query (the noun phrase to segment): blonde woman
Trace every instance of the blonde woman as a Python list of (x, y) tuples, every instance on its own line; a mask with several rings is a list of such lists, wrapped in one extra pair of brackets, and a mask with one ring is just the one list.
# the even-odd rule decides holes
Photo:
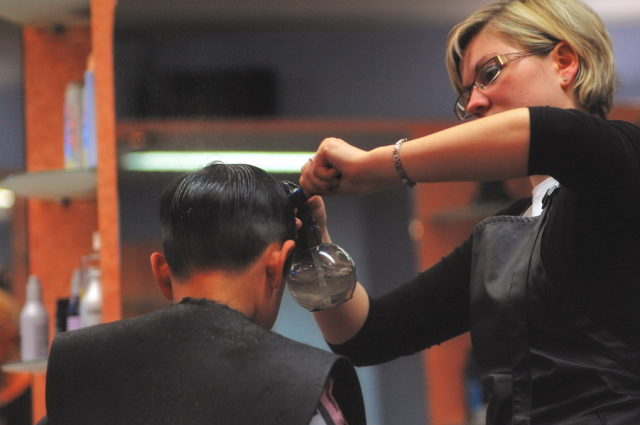
[[(460, 125), (413, 141), (402, 141), (366, 152), (337, 139), (325, 139), (312, 159), (303, 168), (300, 182), (307, 194), (362, 194), (396, 185), (448, 181), (488, 181), (530, 176), (533, 197), (524, 199), (478, 225), (471, 236), (442, 261), (385, 296), (373, 300), (359, 284), (352, 301), (314, 316), (331, 348), (359, 365), (377, 364), (419, 351), (470, 331), (480, 379), (489, 397), (487, 424), (640, 424), (640, 265), (640, 129), (628, 123), (606, 120), (612, 106), (615, 72), (610, 38), (597, 14), (577, 0), (519, 0), (498, 2), (482, 9), (452, 29), (447, 42), (447, 63), (451, 81), (458, 95), (453, 111), (459, 119), (476, 118)], [(315, 203), (317, 214), (324, 219), (319, 200)]]

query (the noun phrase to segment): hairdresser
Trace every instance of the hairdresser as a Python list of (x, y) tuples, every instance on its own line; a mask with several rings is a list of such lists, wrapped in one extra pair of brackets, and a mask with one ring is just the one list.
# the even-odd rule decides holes
[(359, 365), (377, 364), (411, 354), (469, 331), (482, 385), (490, 396), (486, 424), (640, 424), (640, 192), (640, 129), (626, 122), (606, 120), (612, 106), (615, 76), (610, 38), (597, 14), (577, 0), (504, 0), (481, 9), (451, 30), (446, 45), (448, 73), (458, 96), (453, 111), (466, 123), (416, 140), (398, 142), (366, 152), (334, 138), (324, 140), (313, 158), (304, 165), (300, 182), (306, 193), (359, 195), (403, 184), (455, 181), (486, 181), (530, 177), (533, 197), (521, 200), (479, 224), (470, 237), (437, 264), (384, 296), (372, 300), (360, 284), (351, 300), (333, 309), (315, 313), (315, 318), (331, 348)]

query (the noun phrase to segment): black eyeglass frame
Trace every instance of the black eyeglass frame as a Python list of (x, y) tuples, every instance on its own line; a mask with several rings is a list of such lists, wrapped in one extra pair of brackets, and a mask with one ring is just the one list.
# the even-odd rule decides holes
[[(454, 107), (454, 113), (459, 120), (462, 121), (472, 116), (466, 110), (474, 86), (483, 91), (498, 78), (503, 68), (510, 62), (529, 56), (545, 54), (551, 50), (546, 50), (542, 52), (517, 52), (501, 55), (497, 55), (489, 59), (479, 68), (474, 77), (472, 84), (465, 88), (457, 98)], [(477, 82), (478, 77), (486, 68), (491, 62), (494, 62), (498, 69), (497, 73), (491, 78), (491, 80), (484, 83), (480, 82)]]

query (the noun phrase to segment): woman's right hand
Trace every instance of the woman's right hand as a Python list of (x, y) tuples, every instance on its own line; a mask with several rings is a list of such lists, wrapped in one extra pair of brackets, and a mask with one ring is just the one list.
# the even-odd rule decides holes
[(378, 189), (369, 185), (364, 174), (364, 163), (367, 152), (352, 146), (340, 139), (334, 138), (326, 138), (320, 145), (315, 155), (303, 166), (300, 181), (300, 185), (307, 195), (316, 194), (348, 194), (353, 195), (367, 193)]
[(321, 196), (314, 195), (306, 201), (306, 206), (310, 208), (311, 213), (314, 218), (319, 229), (323, 240), (326, 243), (332, 243), (328, 232), (327, 225), (327, 217), (324, 202)]

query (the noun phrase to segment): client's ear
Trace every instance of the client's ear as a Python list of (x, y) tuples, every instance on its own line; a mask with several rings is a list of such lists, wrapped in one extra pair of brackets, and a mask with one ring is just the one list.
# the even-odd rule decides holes
[(173, 295), (171, 275), (168, 264), (164, 255), (155, 251), (151, 256), (150, 260), (153, 273), (156, 282), (162, 294), (169, 300), (173, 300)]
[(284, 280), (283, 278), (289, 271), (284, 269), (290, 267), (291, 261), (289, 261), (292, 257), (295, 246), (295, 242), (292, 240), (286, 240), (279, 250), (275, 250), (272, 254), (268, 266), (269, 275), (271, 278), (271, 285), (275, 290)]

